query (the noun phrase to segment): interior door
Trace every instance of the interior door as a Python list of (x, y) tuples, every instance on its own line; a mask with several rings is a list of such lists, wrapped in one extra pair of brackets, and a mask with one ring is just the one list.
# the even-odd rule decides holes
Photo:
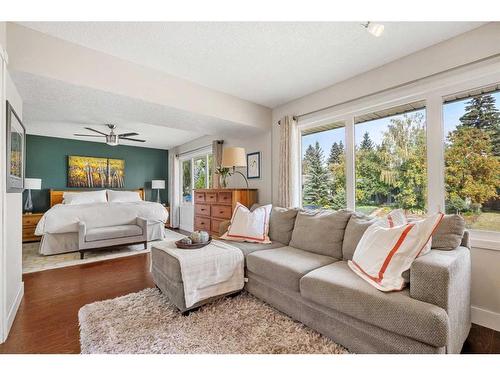
[(180, 220), (179, 225), (180, 229), (192, 232), (194, 229), (193, 223), (194, 219), (193, 192), (193, 184), (192, 163), (192, 159), (191, 158), (187, 159), (180, 159), (180, 172), (181, 176), (180, 180), (181, 186), (180, 190), (181, 192), (179, 209), (180, 213)]

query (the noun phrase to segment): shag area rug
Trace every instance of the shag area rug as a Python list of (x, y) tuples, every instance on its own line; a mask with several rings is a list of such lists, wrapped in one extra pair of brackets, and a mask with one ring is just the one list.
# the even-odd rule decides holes
[(81, 352), (89, 354), (100, 353), (163, 353), (180, 354), (203, 353), (223, 354), (278, 353), (312, 353), (335, 354), (348, 353), (346, 349), (300, 323), (290, 318), (245, 292), (233, 298), (226, 297), (204, 306), (184, 317), (158, 289), (152, 288), (113, 299), (97, 302), (83, 306), (79, 312), (80, 336)]

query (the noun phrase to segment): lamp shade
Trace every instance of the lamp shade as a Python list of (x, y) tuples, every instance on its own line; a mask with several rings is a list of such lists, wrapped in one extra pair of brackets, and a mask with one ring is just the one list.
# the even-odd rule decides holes
[(37, 178), (25, 178), (24, 183), (25, 186), (24, 187), (25, 189), (36, 190), (41, 190), (41, 186), (42, 180)]
[(152, 189), (165, 189), (165, 180), (152, 180)]
[(246, 156), (246, 152), (244, 148), (240, 147), (228, 147), (223, 149), (222, 157), (222, 161), (221, 165), (224, 167), (246, 167), (247, 165)]

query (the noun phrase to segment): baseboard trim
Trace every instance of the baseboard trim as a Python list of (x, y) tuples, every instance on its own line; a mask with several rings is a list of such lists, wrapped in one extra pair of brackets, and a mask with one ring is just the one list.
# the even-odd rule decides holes
[(21, 282), (20, 286), (17, 293), (15, 300), (9, 311), (7, 319), (7, 325), (6, 330), (5, 339), (7, 338), (15, 318), (19, 307), (21, 302), (24, 295), (24, 282)]
[(474, 323), (500, 332), (500, 313), (495, 312), (475, 306), (471, 306), (471, 319), (473, 324)]

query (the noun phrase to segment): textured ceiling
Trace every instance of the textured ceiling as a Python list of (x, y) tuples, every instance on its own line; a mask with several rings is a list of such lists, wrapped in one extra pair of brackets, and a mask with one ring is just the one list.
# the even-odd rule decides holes
[(331, 85), (467, 31), (479, 27), (482, 23), (460, 22), (385, 22), (385, 32), (381, 37), (375, 38), (364, 30), (358, 22), (297, 23), (219, 23), (211, 22), (159, 23), (137, 22), (21, 22), (26, 26), (51, 35), (195, 82), (200, 84), (271, 108)]
[(23, 101), (23, 122), (27, 129), (27, 133), (41, 135), (95, 141), (96, 138), (73, 137), (73, 133), (90, 133), (83, 128), (90, 126), (107, 133), (106, 123), (116, 124), (118, 133), (135, 132), (140, 134), (137, 138), (146, 139), (145, 143), (126, 141), (120, 143), (136, 146), (168, 149), (205, 135), (222, 134), (235, 136), (245, 134), (250, 136), (257, 131), (235, 123), (200, 115), (97, 90), (72, 85), (59, 81), (19, 72), (10, 72)]

